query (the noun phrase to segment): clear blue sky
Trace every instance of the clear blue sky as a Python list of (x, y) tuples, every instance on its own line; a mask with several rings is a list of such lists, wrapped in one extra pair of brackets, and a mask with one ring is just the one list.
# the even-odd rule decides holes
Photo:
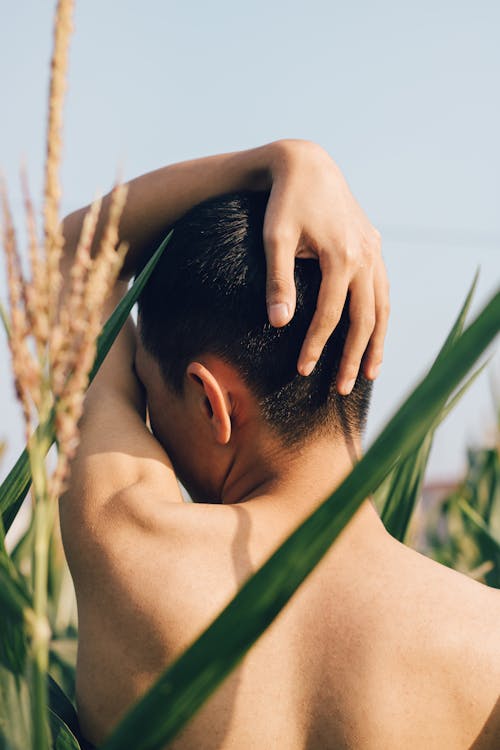
[[(495, 0), (462, 1), (376, 2), (289, 1), (240, 3), (216, 0), (211, 3), (143, 1), (117, 3), (79, 0), (70, 61), (70, 92), (67, 100), (63, 179), (65, 212), (87, 203), (98, 189), (107, 190), (120, 167), (125, 178), (183, 158), (247, 147), (288, 136), (316, 140), (339, 162), (356, 196), (382, 234), (392, 289), (392, 315), (383, 372), (377, 384), (368, 433), (372, 437), (431, 360), (443, 340), (478, 265), (482, 272), (476, 302), (484, 301), (500, 280), (500, 99), (498, 95), (500, 76), (500, 4)], [(0, 66), (2, 82), (0, 165), (10, 185), (18, 224), (22, 223), (17, 174), (22, 159), (26, 162), (39, 206), (53, 1), (25, 0), (5, 6), (0, 31)], [(430, 478), (454, 477), (463, 465), (466, 444), (481, 439), (493, 421), (489, 380), (500, 381), (499, 356), (439, 432), (431, 459)], [(22, 446), (22, 429), (9, 378), (7, 350), (3, 339), (0, 344), (0, 438), (9, 438), (9, 452), (0, 469), (3, 475)], [(4, 268), (0, 272), (0, 293), (4, 296)]]

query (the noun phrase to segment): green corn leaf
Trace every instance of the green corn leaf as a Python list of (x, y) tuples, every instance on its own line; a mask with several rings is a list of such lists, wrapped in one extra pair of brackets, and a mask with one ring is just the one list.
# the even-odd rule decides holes
[[(0, 510), (2, 517), (5, 533), (9, 530), (29, 490), (31, 482), (31, 473), (27, 448), (25, 448), (0, 487)], [(37, 427), (37, 431), (39, 434), (39, 444), (44, 446), (47, 453), (53, 441), (54, 427), (52, 417), (48, 422)]]
[(0, 663), (8, 669), (13, 675), (22, 675), (24, 671), (28, 644), (27, 632), (24, 626), (27, 618), (32, 612), (32, 602), (24, 581), (8, 556), (2, 553), (0, 557), (0, 631), (1, 635), (0, 642)]
[[(404, 541), (412, 514), (421, 494), (426, 470), (432, 446), (435, 430), (440, 423), (447, 415), (477, 376), (482, 368), (473, 375), (468, 382), (441, 412), (438, 416), (435, 424), (417, 448), (403, 461), (398, 462), (387, 481), (380, 487), (376, 501), (377, 507), (381, 508), (381, 518), (387, 530), (400, 541)], [(471, 304), (478, 279), (477, 271), (461, 309), (443, 345), (440, 350), (432, 367), (439, 362), (463, 331), (464, 324)]]
[(500, 539), (500, 460), (499, 449), (497, 448), (494, 452), (494, 456), (491, 481), (491, 503), (490, 510), (489, 525), (496, 537)]
[(23, 675), (25, 671), (26, 659), (28, 648), (28, 640), (27, 635), (21, 623), (4, 612), (0, 613), (0, 632), (2, 635), (0, 641), (0, 665), (2, 665), (13, 675), (19, 676)]
[(462, 333), (466, 318), (470, 308), (477, 284), (479, 276), (479, 268), (476, 272), (463, 304), (453, 325), (447, 337), (438, 354), (434, 364), (436, 364), (442, 358), (457, 339)]
[(163, 674), (148, 692), (129, 712), (102, 746), (100, 750), (121, 750), (125, 747), (132, 747), (136, 750), (158, 750), (174, 737), (244, 656), (247, 651), (274, 619), (302, 582), (327, 551), (340, 532), (366, 498), (374, 491), (400, 458), (410, 454), (420, 443), (434, 423), (448, 398), (500, 329), (500, 291), (485, 307), (477, 318), (446, 351), (401, 407), (350, 474), (332, 494), (319, 506), (246, 583), (229, 604), (205, 631)]
[(165, 237), (144, 268), (134, 281), (133, 285), (125, 296), (118, 304), (116, 308), (104, 326), (97, 343), (97, 352), (95, 360), (89, 376), (90, 383), (97, 373), (104, 359), (125, 322), (132, 308), (137, 301), (147, 282), (151, 274), (169, 242), (173, 233), (172, 229)]
[[(98, 339), (96, 357), (89, 378), (89, 383), (93, 379), (149, 278), (172, 235), (171, 230), (152, 256), (127, 293), (117, 306), (104, 326)], [(9, 529), (29, 489), (31, 482), (31, 474), (27, 449), (24, 450), (0, 487), (0, 511), (2, 515), (5, 532)], [(46, 424), (40, 425), (37, 429), (41, 432), (48, 451), (54, 441), (53, 416)]]
[(31, 735), (30, 708), (30, 698), (28, 685), (25, 678), (14, 674), (0, 665), (0, 750), (27, 750), (32, 748)]
[(482, 494), (485, 499), (485, 512), (483, 516), (485, 521), (491, 529), (493, 527), (493, 518), (492, 514), (495, 508), (495, 501), (498, 494), (498, 454), (496, 449), (489, 449), (487, 452), (487, 464), (478, 489)]
[(52, 750), (81, 750), (81, 746), (73, 733), (59, 716), (50, 709), (49, 710), (49, 720), (52, 738)]
[[(66, 696), (68, 700), (74, 699), (75, 695), (76, 666), (78, 642), (76, 635), (75, 637), (61, 638), (52, 638), (50, 645), (49, 656), (49, 672)], [(68, 726), (74, 731), (72, 725), (63, 717)], [(61, 714), (56, 709), (56, 713)]]
[(35, 513), (32, 513), (29, 525), (27, 529), (14, 546), (10, 553), (10, 557), (17, 571), (27, 580), (31, 580), (31, 566), (33, 553), (34, 541)]
[(378, 500), (378, 507), (382, 506), (381, 519), (389, 533), (400, 541), (404, 541), (412, 514), (421, 494), (426, 470), (435, 431), (456, 405), (488, 364), (489, 360), (471, 375), (463, 386), (448, 401), (439, 414), (434, 424), (416, 450), (398, 463), (380, 489), (383, 494), (384, 501)]
[(49, 700), (50, 710), (66, 727), (71, 732), (73, 736), (78, 734), (79, 730), (79, 725), (77, 715), (74, 707), (56, 681), (48, 674)]
[(465, 498), (460, 497), (455, 501), (461, 511), (473, 524), (488, 541), (495, 550), (497, 554), (500, 554), (500, 540), (494, 535), (492, 531), (478, 512), (469, 504)]
[[(3, 519), (0, 514), (0, 554), (7, 554), (7, 552), (5, 544), (5, 531), (4, 526)], [(1, 746), (0, 749), (1, 750)]]
[(406, 535), (410, 519), (421, 494), (426, 469), (433, 440), (433, 432), (429, 432), (417, 449), (400, 462), (396, 468), (388, 487), (387, 494), (387, 499), (381, 515), (381, 519), (389, 533), (402, 542)]
[(12, 564), (9, 558), (1, 554), (0, 559), (0, 599), (2, 615), (7, 614), (13, 619), (21, 623), (24, 619), (26, 611), (31, 608), (31, 600), (24, 583)]
[(467, 379), (465, 383), (447, 402), (445, 407), (444, 407), (434, 428), (435, 430), (455, 407), (471, 386), (484, 371), (489, 364), (492, 358), (488, 358), (481, 366), (477, 368), (471, 376)]

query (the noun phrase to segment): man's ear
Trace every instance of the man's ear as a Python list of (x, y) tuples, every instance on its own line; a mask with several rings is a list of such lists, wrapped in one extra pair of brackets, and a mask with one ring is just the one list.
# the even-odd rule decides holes
[(210, 421), (216, 442), (222, 445), (226, 445), (229, 441), (231, 436), (231, 406), (228, 398), (223, 388), (215, 376), (205, 366), (198, 362), (191, 362), (186, 369), (187, 376), (195, 382), (203, 389), (204, 395), (204, 407), (206, 410), (206, 416)]

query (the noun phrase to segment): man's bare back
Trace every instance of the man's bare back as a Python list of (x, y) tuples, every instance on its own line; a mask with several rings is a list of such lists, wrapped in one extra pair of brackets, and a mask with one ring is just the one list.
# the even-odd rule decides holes
[[(88, 392), (81, 427), (81, 443), (72, 467), (71, 485), (60, 505), (63, 540), (76, 588), (79, 618), (77, 701), (82, 730), (91, 742), (100, 742), (167, 666), (203, 631), (242, 584), (352, 468), (352, 449), (359, 451), (363, 406), (381, 360), (388, 312), (387, 282), (380, 253), (380, 238), (356, 204), (336, 166), (317, 146), (287, 142), (254, 150), (173, 165), (132, 182), (120, 232), (131, 247), (125, 271), (132, 274), (157, 235), (198, 201), (236, 190), (272, 189), (264, 218), (252, 234), (262, 268), (262, 231), (265, 226), (268, 310), (278, 302), (280, 327), (294, 309), (294, 255), (319, 258), (322, 273), (319, 294), (301, 264), (302, 292), (297, 297), (297, 313), (286, 328), (299, 338), (276, 354), (279, 343), (265, 317), (247, 354), (246, 364), (283, 403), (274, 423), (264, 414), (255, 390), (226, 352), (237, 343), (236, 360), (247, 337), (239, 328), (220, 350), (202, 347), (207, 328), (216, 337), (227, 323), (243, 323), (265, 307), (264, 278), (243, 304), (241, 280), (255, 278), (257, 272), (241, 273), (241, 256), (230, 266), (225, 257), (215, 274), (222, 287), (198, 319), (185, 326), (196, 298), (181, 291), (174, 270), (158, 277), (157, 303), (177, 297), (183, 329), (171, 365), (201, 329), (203, 342), (182, 364), (182, 389), (166, 382), (164, 365), (144, 346), (144, 307), (140, 312), (141, 337), (128, 320)], [(321, 562), (235, 670), (170, 745), (178, 750), (246, 749), (327, 750), (331, 748), (498, 749), (500, 665), (497, 626), (500, 619), (500, 595), (405, 548), (389, 537), (368, 500)], [(208, 247), (200, 277), (205, 295), (211, 258), (238, 243), (251, 214), (242, 215), (233, 244), (225, 235)], [(66, 254), (64, 272), (67, 277), (85, 210), (65, 220)], [(348, 329), (337, 358), (335, 337), (345, 322), (341, 312), (350, 291)], [(179, 476), (200, 504), (184, 504), (175, 475)], [(118, 283), (109, 300), (108, 314), (122, 296), (126, 285)], [(180, 230), (181, 264), (199, 240), (193, 234), (183, 249)], [(231, 296), (233, 309), (215, 319), (214, 308)], [(231, 204), (228, 216), (256, 202), (247, 197)], [(293, 328), (307, 304), (308, 330)], [(351, 440), (337, 417), (350, 411)], [(185, 275), (189, 284), (195, 273), (196, 258), (190, 258)], [(274, 370), (288, 358), (279, 380)], [(164, 337), (164, 319), (153, 317)], [(154, 435), (146, 426), (146, 402)], [(206, 240), (211, 226), (204, 226), (199, 236)], [(361, 359), (365, 378), (357, 377)]]
[[(498, 633), (500, 610), (498, 593), (436, 564), (402, 546), (387, 535), (370, 504), (366, 503), (329, 553), (238, 667), (170, 747), (180, 750), (251, 749), (407, 748), (418, 749), (498, 748), (498, 705), (494, 714), (500, 680)], [(79, 610), (79, 644), (77, 695), (81, 727), (88, 738), (97, 743), (174, 658), (196, 638), (304, 513), (283, 515), (280, 504), (263, 497), (238, 506), (173, 505), (153, 510), (150, 501), (135, 494), (118, 506), (101, 508), (94, 518), (64, 519), (67, 556), (76, 582)]]

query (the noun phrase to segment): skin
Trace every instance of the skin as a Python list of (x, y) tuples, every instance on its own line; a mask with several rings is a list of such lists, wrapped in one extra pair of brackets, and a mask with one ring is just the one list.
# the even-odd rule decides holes
[[(351, 469), (350, 452), (340, 432), (315, 435), (291, 451), (261, 418), (253, 395), (235, 369), (208, 352), (187, 366), (182, 398), (170, 393), (154, 360), (139, 344), (132, 321), (127, 322), (87, 395), (79, 452), (73, 464), (71, 485), (60, 506), (63, 540), (77, 595), (79, 622), (77, 701), (82, 731), (94, 744), (102, 741), (125, 712), (184, 648), (198, 636), (252, 573)], [(500, 612), (499, 593), (420, 556), (389, 537), (368, 499), (318, 566), (234, 672), (169, 747), (181, 750), (280, 748), (294, 749), (365, 748), (498, 748), (500, 663), (497, 629)], [(299, 212), (298, 182), (281, 186), (285, 209), (278, 202), (273, 210)], [(198, 503), (183, 503), (177, 475)], [(66, 225), (69, 249), (76, 221), (74, 215)], [(110, 310), (123, 292), (123, 284), (117, 284)], [(147, 402), (153, 434), (145, 426)]]

